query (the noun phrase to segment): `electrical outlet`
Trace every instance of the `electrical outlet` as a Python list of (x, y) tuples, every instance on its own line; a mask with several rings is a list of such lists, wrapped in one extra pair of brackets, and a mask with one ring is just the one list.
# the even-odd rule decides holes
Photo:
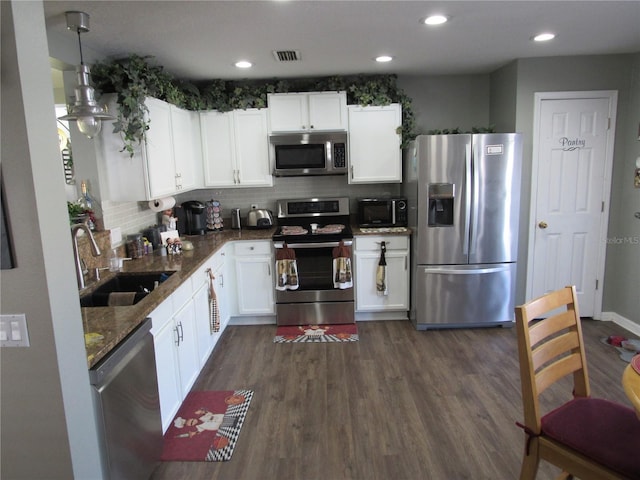
[(258, 205), (256, 204), (251, 204), (251, 209), (257, 209), (258, 207)]

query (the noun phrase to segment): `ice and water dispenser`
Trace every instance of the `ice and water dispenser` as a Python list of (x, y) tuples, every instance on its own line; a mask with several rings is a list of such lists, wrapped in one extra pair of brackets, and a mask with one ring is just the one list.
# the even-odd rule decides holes
[(446, 183), (428, 184), (428, 227), (453, 226), (454, 218), (454, 209), (455, 185)]

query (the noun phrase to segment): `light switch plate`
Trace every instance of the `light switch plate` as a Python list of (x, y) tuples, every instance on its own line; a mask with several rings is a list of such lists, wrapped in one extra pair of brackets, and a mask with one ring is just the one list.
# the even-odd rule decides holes
[(30, 346), (25, 314), (2, 314), (0, 317), (0, 347), (26, 347)]

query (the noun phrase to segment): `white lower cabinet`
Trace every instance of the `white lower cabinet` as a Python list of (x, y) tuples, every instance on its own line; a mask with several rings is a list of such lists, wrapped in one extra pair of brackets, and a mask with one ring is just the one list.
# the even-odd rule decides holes
[[(356, 289), (356, 312), (371, 312), (404, 311), (409, 310), (409, 236), (355, 236), (355, 253), (356, 273), (355, 277)], [(384, 240), (386, 248), (385, 256), (386, 264), (387, 295), (379, 295), (376, 288), (376, 274), (381, 256), (381, 244)]]
[(224, 263), (224, 252), (220, 251), (215, 254), (195, 273), (188, 279), (151, 313), (157, 373), (163, 431), (166, 431), (184, 399), (194, 384), (202, 368), (208, 359), (222, 331), (228, 322), (228, 316), (221, 316), (221, 331), (211, 335), (209, 324), (209, 297), (207, 268), (216, 268), (216, 282), (220, 282), (216, 288), (217, 297), (222, 311), (228, 312), (223, 305), (227, 305), (227, 295), (222, 287)]
[[(225, 276), (225, 251), (219, 251), (193, 276), (193, 287), (195, 292), (193, 296), (196, 324), (197, 339), (200, 367), (204, 366), (229, 320), (227, 295), (224, 282)], [(210, 269), (214, 274), (213, 284), (220, 316), (220, 329), (216, 332), (212, 332), (210, 317), (209, 285), (210, 280), (209, 273)]]
[(194, 307), (191, 295), (191, 282), (186, 281), (167, 299), (151, 313), (152, 325), (151, 333), (153, 334), (163, 430), (166, 430), (188, 392), (195, 381), (199, 372), (198, 354), (196, 339)]
[(234, 259), (237, 308), (236, 314), (248, 316), (274, 315), (275, 311), (273, 270), (274, 266), (274, 256), (272, 250), (272, 242), (268, 240), (262, 241), (246, 241), (234, 242)]
[(171, 302), (169, 298), (151, 313), (152, 323), (152, 332), (154, 339), (155, 356), (163, 433), (169, 426), (171, 421), (177, 412), (183, 398), (180, 382), (180, 374), (177, 353), (175, 343), (175, 333), (174, 324), (171, 320)]

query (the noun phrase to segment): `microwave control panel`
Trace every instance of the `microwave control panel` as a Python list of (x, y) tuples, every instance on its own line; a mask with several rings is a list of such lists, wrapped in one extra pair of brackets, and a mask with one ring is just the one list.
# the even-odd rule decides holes
[(345, 143), (335, 143), (333, 150), (333, 162), (334, 168), (346, 168), (346, 147)]

